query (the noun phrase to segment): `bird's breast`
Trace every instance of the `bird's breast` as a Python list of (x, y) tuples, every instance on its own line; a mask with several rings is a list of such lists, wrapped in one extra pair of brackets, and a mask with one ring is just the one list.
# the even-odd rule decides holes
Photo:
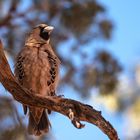
[[(48, 53), (42, 50), (37, 49), (39, 48), (34, 48), (33, 50), (31, 49), (27, 50), (25, 58), (24, 66), (23, 64), (25, 75), (26, 77), (24, 82), (27, 88), (30, 89), (39, 94), (44, 95), (48, 94), (48, 91), (49, 93), (51, 89), (54, 89), (55, 91), (57, 81), (55, 81), (49, 85), (48, 86), (48, 81), (51, 81), (51, 73), (50, 75), (51, 66), (50, 62), (48, 58)], [(56, 75), (55, 80), (58, 80), (58, 67), (56, 67), (57, 74)]]

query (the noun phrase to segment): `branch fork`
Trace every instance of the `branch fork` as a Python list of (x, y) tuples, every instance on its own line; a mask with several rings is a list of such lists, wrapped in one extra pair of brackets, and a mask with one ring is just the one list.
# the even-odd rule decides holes
[(86, 126), (84, 125), (86, 124), (82, 124), (79, 120), (79, 119), (74, 116), (74, 111), (73, 113), (72, 109), (69, 109), (69, 116), (68, 114), (70, 121), (71, 119), (72, 124), (77, 128), (80, 129)]

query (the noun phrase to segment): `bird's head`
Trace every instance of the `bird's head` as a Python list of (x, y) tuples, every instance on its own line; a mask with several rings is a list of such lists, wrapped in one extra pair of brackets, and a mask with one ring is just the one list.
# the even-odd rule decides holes
[(29, 37), (27, 39), (26, 44), (33, 43), (49, 43), (50, 39), (50, 35), (54, 28), (53, 26), (49, 26), (46, 24), (40, 24), (36, 26), (35, 26), (29, 35)]
[(50, 35), (52, 31), (54, 28), (53, 26), (49, 26), (45, 24), (41, 24), (37, 25), (37, 26), (33, 28), (33, 34), (34, 32), (37, 36), (38, 34), (40, 38), (46, 41), (48, 41), (50, 39)]

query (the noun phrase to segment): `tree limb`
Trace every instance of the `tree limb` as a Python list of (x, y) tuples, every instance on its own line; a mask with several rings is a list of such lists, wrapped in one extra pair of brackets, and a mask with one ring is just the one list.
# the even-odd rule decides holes
[(85, 121), (93, 124), (100, 128), (110, 139), (111, 140), (119, 140), (118, 136), (116, 131), (110, 123), (103, 118), (100, 111), (96, 111), (93, 107), (86, 104), (81, 103), (77, 101), (70, 99), (64, 98), (57, 96), (51, 96), (43, 97), (36, 94), (31, 93), (28, 89), (26, 89), (20, 85), (14, 76), (11, 70), (7, 60), (3, 51), (3, 46), (1, 40), (0, 43), (0, 81), (5, 88), (6, 89), (11, 93), (15, 100), (16, 100), (23, 104), (30, 106), (34, 106), (39, 107), (46, 108), (50, 110), (58, 112), (68, 117), (76, 128), (82, 128), (85, 126), (79, 121)]

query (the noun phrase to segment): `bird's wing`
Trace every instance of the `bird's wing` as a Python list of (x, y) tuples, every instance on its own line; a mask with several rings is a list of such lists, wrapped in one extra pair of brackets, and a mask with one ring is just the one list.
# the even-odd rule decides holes
[[(15, 71), (14, 72), (17, 79), (21, 85), (23, 85), (23, 81), (24, 77), (25, 76), (23, 67), (24, 57), (19, 53), (18, 57), (17, 55), (17, 60), (15, 66)], [(28, 113), (27, 112), (27, 106), (23, 105), (24, 114)]]
[[(51, 85), (53, 85), (53, 88), (51, 92), (53, 92), (54, 90), (54, 93), (57, 86), (59, 78), (59, 64), (60, 64), (59, 60), (55, 54), (54, 53), (50, 53), (52, 52), (48, 50), (46, 51), (48, 55), (48, 59), (49, 65), (50, 66), (49, 69), (50, 80), (48, 82), (48, 86)], [(56, 93), (52, 94), (53, 95)], [(51, 88), (50, 89), (51, 91)]]

